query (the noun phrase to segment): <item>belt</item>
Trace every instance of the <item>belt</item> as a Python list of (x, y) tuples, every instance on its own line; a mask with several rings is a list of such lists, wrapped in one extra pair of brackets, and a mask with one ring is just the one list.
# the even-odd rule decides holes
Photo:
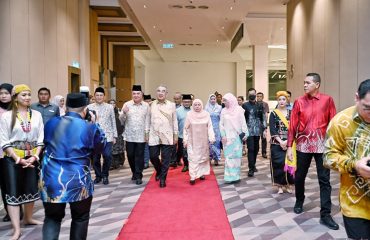
[[(36, 154), (37, 148), (35, 148), (28, 150), (24, 150), (13, 148), (14, 153), (18, 156), (23, 159), (23, 158), (32, 156)], [(12, 156), (6, 155), (10, 157)]]

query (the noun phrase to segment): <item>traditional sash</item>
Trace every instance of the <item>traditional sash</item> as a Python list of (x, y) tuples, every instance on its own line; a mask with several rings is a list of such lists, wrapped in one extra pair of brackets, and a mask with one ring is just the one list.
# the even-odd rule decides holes
[[(294, 178), (297, 164), (296, 147), (296, 143), (294, 140), (292, 147), (293, 158), (291, 161), (286, 154), (285, 158), (285, 162), (284, 171), (290, 173)], [(280, 110), (276, 109), (274, 111), (287, 128), (289, 132), (289, 124), (286, 118), (281, 112)]]

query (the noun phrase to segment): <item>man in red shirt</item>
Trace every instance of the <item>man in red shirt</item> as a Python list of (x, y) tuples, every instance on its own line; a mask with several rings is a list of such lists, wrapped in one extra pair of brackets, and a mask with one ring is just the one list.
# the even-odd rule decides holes
[(292, 146), (294, 141), (296, 141), (297, 147), (297, 169), (295, 175), (295, 190), (296, 202), (294, 207), (294, 211), (297, 215), (303, 212), (303, 205), (305, 197), (305, 179), (313, 157), (315, 159), (320, 189), (320, 199), (321, 203), (320, 218), (320, 223), (331, 229), (336, 230), (340, 228), (334, 221), (331, 216), (331, 197), (330, 170), (323, 167), (323, 159), (324, 143), (327, 126), (336, 113), (336, 109), (334, 103), (333, 98), (325, 94), (319, 92), (321, 81), (320, 75), (316, 73), (308, 73), (304, 81), (304, 88), (305, 94), (297, 99), (294, 104), (291, 116), (288, 135), (287, 150), (288, 158), (293, 160)]

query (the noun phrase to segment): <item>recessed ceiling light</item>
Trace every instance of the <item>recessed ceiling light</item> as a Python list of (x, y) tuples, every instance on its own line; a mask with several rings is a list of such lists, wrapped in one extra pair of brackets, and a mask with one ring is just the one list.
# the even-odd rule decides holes
[(221, 29), (224, 29), (226, 27), (222, 26)]
[(187, 44), (190, 46), (191, 46), (195, 45), (192, 43)]
[(147, 6), (145, 5), (142, 7), (147, 8)]
[(185, 43), (181, 43), (178, 45), (185, 46), (187, 45)]
[(231, 5), (230, 10), (233, 10), (233, 7)]
[(193, 5), (188, 5), (184, 7), (187, 9), (193, 9), (197, 8)]
[(182, 9), (184, 7), (181, 5), (172, 5), (171, 7), (173, 8)]
[(194, 45), (201, 46), (203, 45), (201, 44), (200, 45), (199, 43)]
[(216, 40), (217, 44), (219, 41), (220, 40)]
[(158, 40), (161, 42), (162, 42), (162, 40)]
[(198, 6), (199, 9), (203, 9), (204, 10), (209, 8), (209, 7), (205, 5)]
[(155, 29), (156, 27), (154, 24), (153, 28)]

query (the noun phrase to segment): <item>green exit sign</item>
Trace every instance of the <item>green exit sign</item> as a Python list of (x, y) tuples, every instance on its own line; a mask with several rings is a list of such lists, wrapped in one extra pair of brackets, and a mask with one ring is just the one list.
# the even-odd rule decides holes
[(174, 44), (172, 43), (165, 43), (161, 46), (165, 49), (167, 49), (174, 48)]

